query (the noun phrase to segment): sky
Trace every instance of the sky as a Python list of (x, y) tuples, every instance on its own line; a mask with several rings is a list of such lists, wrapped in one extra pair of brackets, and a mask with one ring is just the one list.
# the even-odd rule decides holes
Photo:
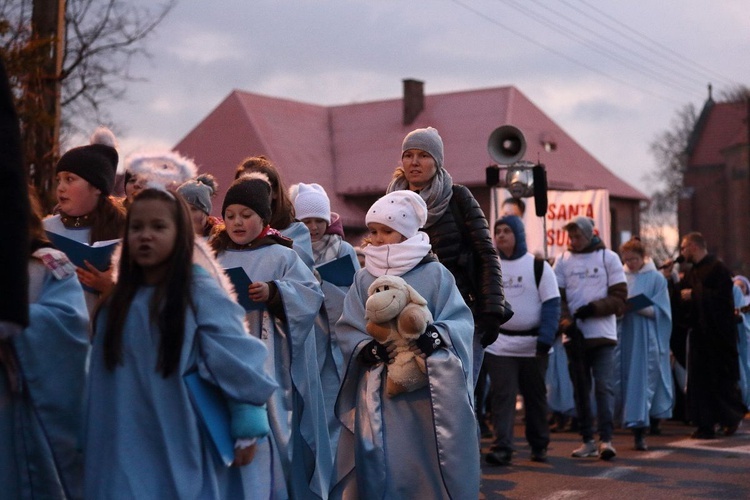
[(403, 78), (424, 80), (427, 95), (513, 85), (606, 167), (647, 195), (655, 188), (645, 177), (657, 167), (648, 145), (670, 126), (678, 110), (691, 103), (700, 111), (708, 95), (707, 84), (713, 84), (714, 97), (736, 85), (750, 86), (750, 20), (746, 0), (423, 0), (322, 0), (308, 1), (224, 0), (212, 2), (180, 0), (146, 44), (152, 57), (135, 59), (130, 72), (143, 80), (129, 84), (123, 101), (106, 106), (117, 132), (122, 156), (139, 149), (172, 148), (235, 89), (313, 104), (336, 105), (401, 98)]

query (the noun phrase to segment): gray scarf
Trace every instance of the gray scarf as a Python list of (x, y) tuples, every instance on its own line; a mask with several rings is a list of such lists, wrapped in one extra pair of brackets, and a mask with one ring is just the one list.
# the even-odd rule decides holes
[[(428, 215), (424, 228), (428, 228), (438, 221), (448, 208), (452, 193), (453, 182), (449, 173), (444, 168), (438, 168), (429, 185), (419, 191), (420, 196), (424, 199), (428, 209)], [(386, 194), (393, 191), (410, 189), (402, 167), (398, 167), (392, 180), (387, 189)]]

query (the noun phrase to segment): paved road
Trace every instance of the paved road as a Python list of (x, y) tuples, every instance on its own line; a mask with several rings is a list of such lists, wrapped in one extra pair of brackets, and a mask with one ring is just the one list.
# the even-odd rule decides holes
[[(579, 435), (568, 432), (552, 434), (548, 463), (536, 463), (529, 460), (530, 449), (525, 442), (522, 425), (518, 421), (515, 430), (517, 451), (510, 467), (492, 467), (482, 462), (482, 498), (487, 500), (502, 499), (574, 500), (581, 499), (677, 499), (681, 498), (718, 499), (750, 499), (750, 419), (746, 419), (736, 435), (712, 440), (696, 440), (688, 438), (692, 428), (676, 422), (664, 422), (662, 436), (647, 436), (648, 451), (634, 451), (632, 434), (624, 430), (617, 430), (613, 441), (618, 453), (616, 458), (608, 462), (597, 459), (572, 459), (569, 453), (579, 445)], [(483, 455), (488, 451), (490, 440), (482, 440)]]

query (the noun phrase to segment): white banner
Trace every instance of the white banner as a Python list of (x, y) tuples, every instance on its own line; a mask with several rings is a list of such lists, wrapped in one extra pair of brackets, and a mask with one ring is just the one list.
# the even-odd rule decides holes
[[(584, 216), (592, 218), (595, 222), (595, 229), (607, 248), (611, 248), (611, 218), (608, 191), (603, 189), (580, 191), (547, 191), (548, 207), (545, 220), (535, 214), (534, 197), (522, 198), (526, 205), (525, 213), (523, 218), (525, 227), (528, 250), (533, 253), (544, 256), (544, 238), (545, 231), (544, 224), (546, 220), (547, 256), (556, 257), (568, 248), (569, 240), (564, 226), (577, 217)], [(498, 189), (496, 193), (498, 197), (497, 203), (502, 217), (502, 202), (511, 195), (504, 189)], [(494, 222), (497, 217), (493, 215), (490, 227), (494, 229)]]

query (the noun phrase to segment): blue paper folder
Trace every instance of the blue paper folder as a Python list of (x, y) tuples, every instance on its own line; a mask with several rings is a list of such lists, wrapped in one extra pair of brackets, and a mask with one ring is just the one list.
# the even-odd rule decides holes
[(630, 311), (637, 311), (653, 305), (653, 301), (643, 294), (639, 294), (628, 298), (627, 302), (631, 307)]
[(192, 372), (183, 377), (187, 386), (192, 403), (212, 442), (224, 466), (230, 466), (234, 459), (234, 442), (230, 433), (231, 419), (228, 405), (222, 394), (217, 387), (202, 379), (197, 372)]
[(248, 293), (248, 287), (252, 282), (246, 272), (242, 267), (235, 267), (233, 268), (224, 269), (225, 273), (230, 279), (234, 287), (238, 299), (238, 303), (244, 307), (246, 311), (262, 309), (265, 304), (259, 302), (255, 302), (250, 299)]
[(322, 279), (338, 286), (351, 286), (353, 282), (355, 271), (354, 265), (350, 256), (346, 255), (321, 265), (315, 268), (319, 273)]

